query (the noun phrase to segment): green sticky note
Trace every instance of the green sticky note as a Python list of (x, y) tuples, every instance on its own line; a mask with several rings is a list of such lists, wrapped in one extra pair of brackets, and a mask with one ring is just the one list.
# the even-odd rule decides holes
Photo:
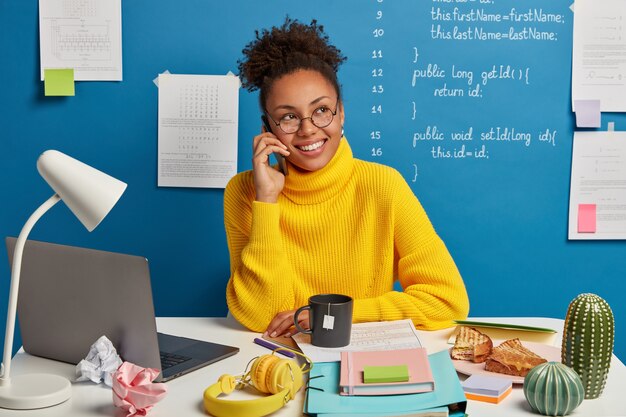
[(70, 68), (71, 69), (44, 69), (44, 84), (45, 96), (75, 96), (74, 79), (74, 69)]
[(364, 383), (379, 383), (402, 382), (406, 382), (409, 380), (408, 365), (397, 365), (395, 366), (364, 366), (363, 376), (364, 374)]

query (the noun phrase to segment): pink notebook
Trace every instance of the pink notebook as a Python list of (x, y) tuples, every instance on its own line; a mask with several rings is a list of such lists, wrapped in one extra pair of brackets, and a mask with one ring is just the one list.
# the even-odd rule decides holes
[[(411, 348), (406, 349), (379, 351), (369, 351), (341, 352), (340, 385), (340, 395), (390, 395), (429, 392), (434, 390), (434, 381), (427, 355), (426, 348)], [(367, 384), (363, 382), (363, 366), (394, 366), (396, 365), (407, 365), (409, 372), (409, 382), (402, 382)]]

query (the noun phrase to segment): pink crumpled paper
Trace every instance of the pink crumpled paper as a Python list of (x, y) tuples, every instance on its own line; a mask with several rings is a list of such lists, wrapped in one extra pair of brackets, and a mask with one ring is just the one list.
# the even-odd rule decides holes
[(114, 405), (121, 408), (127, 412), (126, 416), (129, 417), (139, 415), (145, 416), (156, 403), (166, 396), (167, 388), (164, 383), (155, 383), (151, 382), (159, 375), (159, 370), (152, 368), (144, 368), (128, 362), (124, 362), (113, 375), (113, 383), (112, 388)]

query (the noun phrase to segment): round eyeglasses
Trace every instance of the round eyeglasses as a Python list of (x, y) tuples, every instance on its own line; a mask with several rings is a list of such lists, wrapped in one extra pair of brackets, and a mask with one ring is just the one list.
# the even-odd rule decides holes
[(286, 134), (293, 134), (299, 130), (303, 121), (307, 119), (310, 119), (313, 125), (319, 128), (324, 128), (331, 124), (335, 115), (336, 115), (338, 108), (338, 102), (337, 100), (334, 112), (328, 106), (324, 105), (319, 107), (314, 110), (311, 116), (302, 118), (294, 113), (288, 113), (281, 117), (279, 121), (275, 121), (266, 110), (266, 113), (270, 120)]

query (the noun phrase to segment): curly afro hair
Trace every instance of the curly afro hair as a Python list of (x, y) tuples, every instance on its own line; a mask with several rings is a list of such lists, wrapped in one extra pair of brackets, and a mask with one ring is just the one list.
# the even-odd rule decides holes
[(285, 22), (279, 27), (274, 27), (255, 32), (255, 40), (251, 41), (243, 50), (244, 58), (238, 61), (238, 68), (242, 81), (243, 86), (250, 91), (260, 90), (260, 103), (262, 108), (274, 81), (286, 75), (302, 69), (318, 71), (332, 84), (340, 98), (340, 88), (336, 74), (339, 67), (346, 59), (338, 48), (330, 44), (328, 36), (324, 33), (323, 26), (317, 24), (315, 19), (308, 25), (286, 17)]

